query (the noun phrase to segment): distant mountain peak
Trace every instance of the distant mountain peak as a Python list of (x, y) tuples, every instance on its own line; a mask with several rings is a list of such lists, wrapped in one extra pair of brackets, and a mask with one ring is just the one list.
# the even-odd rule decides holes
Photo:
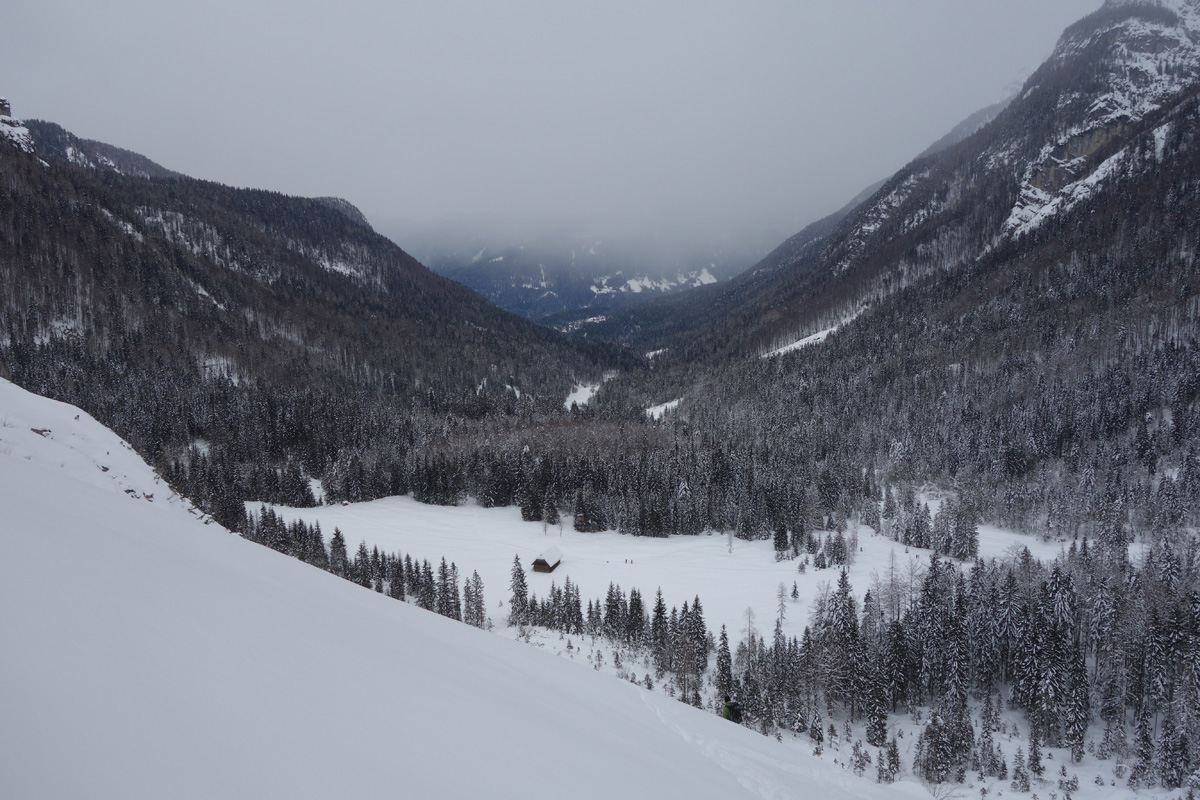
[(1088, 48), (1107, 44), (1114, 48), (1109, 54), (1119, 56), (1123, 47), (1130, 54), (1162, 55), (1181, 46), (1194, 49), (1200, 27), (1200, 0), (1109, 0), (1101, 8), (1066, 28), (1048, 62), (1052, 64), (1068, 60)]

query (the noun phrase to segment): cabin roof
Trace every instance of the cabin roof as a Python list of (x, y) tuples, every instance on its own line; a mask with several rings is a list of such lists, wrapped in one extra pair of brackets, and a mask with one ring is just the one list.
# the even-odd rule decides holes
[(551, 546), (534, 560), (534, 564), (540, 561), (552, 566), (562, 560), (562, 554), (557, 546)]

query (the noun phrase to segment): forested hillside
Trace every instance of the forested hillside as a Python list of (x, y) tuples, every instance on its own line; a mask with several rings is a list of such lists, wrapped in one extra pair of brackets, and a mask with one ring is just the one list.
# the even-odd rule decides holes
[[(1200, 200), (1198, 11), (1193, 3), (1172, 5), (1112, 4), (1068, 29), (1051, 59), (1029, 79), (1021, 95), (991, 123), (951, 148), (915, 160), (844, 219), (800, 234), (725, 289), (658, 306), (609, 334), (657, 351), (651, 376), (637, 385), (613, 383), (606, 391), (650, 404), (679, 399), (672, 429), (695, 438), (740, 443), (748, 502), (736, 504), (744, 526), (762, 530), (787, 485), (811, 485), (851, 509), (863, 485), (930, 484), (952, 487), (973, 499), (982, 517), (1026, 530), (1060, 534), (1196, 524), (1200, 441), (1200, 282), (1195, 257), (1200, 241)], [(589, 339), (606, 332), (598, 324), (588, 327)], [(787, 350), (811, 333), (814, 344)]]
[[(862, 203), (804, 231), (725, 290), (712, 287), (687, 309), (653, 308), (676, 333), (640, 344), (663, 352), (650, 359), (561, 336), (489, 307), (480, 297), (433, 275), (348, 215), (324, 203), (182, 179), (140, 179), (6, 150), (5, 365), (18, 383), (87, 405), (148, 453), (174, 481), (236, 526), (239, 499), (308, 502), (309, 478), (321, 479), (327, 499), (363, 499), (406, 491), (427, 502), (522, 506), (528, 519), (567, 512), (581, 528), (612, 527), (646, 536), (732, 529), (749, 538), (799, 531), (872, 512), (889, 487), (939, 485), (961, 493), (979, 518), (1055, 535), (1195, 524), (1200, 381), (1196, 355), (1198, 195), (1196, 10), (1134, 5), (1110, 6), (1066, 31), (1057, 51), (998, 118), (959, 143), (917, 159)], [(839, 324), (822, 342), (765, 360), (758, 355)], [(570, 390), (612, 376), (584, 407), (563, 408)], [(679, 400), (663, 424), (645, 417), (645, 407)]]
[(463, 421), (493, 416), (513, 419), (543, 413), (562, 414), (563, 399), (575, 384), (632, 361), (611, 346), (571, 343), (556, 333), (499, 310), (458, 284), (440, 278), (327, 200), (293, 198), (266, 191), (240, 190), (186, 178), (126, 176), (93, 160), (70, 164), (65, 149), (46, 146), (46, 159), (0, 142), (0, 273), (1, 363), (7, 375), (30, 390), (82, 405), (121, 433), (227, 523), (239, 523), (241, 497), (312, 503), (308, 479), (351, 476), (349, 494), (407, 491), (414, 450)]

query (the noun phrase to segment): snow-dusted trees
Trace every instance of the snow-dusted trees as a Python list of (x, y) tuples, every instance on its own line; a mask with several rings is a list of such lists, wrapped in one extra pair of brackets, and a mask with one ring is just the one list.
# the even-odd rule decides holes
[[(487, 626), (482, 580), (476, 571), (464, 584), (460, 595), (458, 568), (443, 557), (435, 573), (428, 560), (416, 562), (408, 555), (382, 553), (374, 546), (369, 552), (364, 541), (359, 543), (353, 561), (348, 558), (345, 537), (336, 527), (327, 552), (319, 525), (308, 526), (301, 519), (286, 525), (274, 511), (263, 506), (257, 516), (247, 516), (245, 537), (286, 553), (364, 587), (403, 601), (410, 597), (418, 607), (482, 628)], [(519, 569), (519, 560), (513, 566)]]
[(335, 528), (330, 547), (330, 572), (344, 578), (348, 578), (350, 573), (350, 563), (344, 538), (339, 529)]
[[(1124, 549), (1115, 552), (1086, 546), (1073, 547), (1052, 564), (1037, 562), (1026, 550), (1005, 561), (975, 562), (965, 575), (954, 563), (934, 556), (922, 572), (914, 573), (914, 589), (906, 601), (877, 603), (875, 590), (867, 593), (858, 614), (848, 576), (842, 572), (835, 588), (817, 596), (803, 639), (785, 639), (780, 629), (766, 642), (749, 623), (736, 649), (729, 684), (742, 697), (752, 723), (809, 731), (815, 743), (827, 735), (811, 722), (826, 710), (865, 715), (867, 743), (878, 748), (886, 744), (888, 712), (900, 706), (925, 705), (934, 712), (924, 731), (915, 770), (930, 780), (946, 780), (972, 770), (1008, 781), (1009, 763), (992, 735), (999, 727), (997, 693), (1025, 711), (1029, 737), (1012, 763), (1013, 786), (1025, 787), (1041, 768), (1043, 746), (1067, 747), (1076, 760), (1081, 759), (1089, 725), (1097, 718), (1106, 722), (1106, 733), (1096, 752), (1102, 759), (1131, 746), (1136, 756), (1131, 777), (1136, 784), (1176, 786), (1200, 763), (1195, 743), (1198, 727), (1196, 663), (1200, 647), (1200, 562), (1177, 559), (1171, 546), (1151, 547), (1140, 567), (1130, 563)], [(972, 731), (971, 708), (979, 706), (979, 733)], [(882, 580), (875, 586), (887, 598), (890, 585)]]
[(732, 666), (732, 659), (726, 627), (722, 625), (718, 641), (716, 661), (716, 683), (717, 695), (722, 698), (731, 695), (734, 689)]
[(483, 593), (483, 582), (478, 573), (473, 571), (471, 578), (464, 582), (463, 591), (463, 615), (462, 620), (466, 623), (475, 627), (482, 628), (486, 627), (486, 616)]
[(513, 625), (518, 625), (527, 623), (529, 593), (524, 571), (520, 562), (519, 555), (515, 555), (510, 574), (510, 591), (508, 624)]
[(856, 712), (861, 689), (866, 683), (860, 678), (862, 667), (863, 653), (859, 636), (857, 606), (846, 571), (842, 570), (839, 576), (837, 588), (829, 597), (824, 609), (819, 609), (813, 620), (813, 627), (816, 632), (817, 660), (820, 666), (819, 673), (826, 693), (832, 702), (846, 709), (852, 718)]
[[(1200, 762), (1195, 742), (1200, 741), (1200, 688), (1193, 665), (1200, 662), (1200, 566), (1191, 549), (1181, 558), (1181, 545), (1153, 541), (1139, 564), (1130, 563), (1127, 549), (1089, 543), (1074, 546), (1052, 563), (1040, 563), (1024, 550), (1004, 560), (976, 561), (965, 572), (953, 562), (933, 555), (925, 566), (889, 570), (858, 603), (847, 572), (840, 571), (835, 586), (818, 595), (803, 637), (786, 637), (779, 616), (769, 639), (760, 634), (751, 611), (736, 643), (724, 627), (715, 644), (708, 633), (700, 597), (669, 609), (659, 589), (648, 609), (640, 591), (612, 585), (603, 597), (585, 602), (570, 579), (541, 598), (530, 596), (518, 556), (513, 559), (510, 606), (512, 622), (604, 637), (620, 648), (646, 649), (659, 681), (669, 673), (673, 692), (690, 703), (702, 701), (705, 684), (742, 700), (747, 723), (761, 730), (809, 731), (824, 742), (828, 713), (865, 720), (867, 745), (886, 749), (889, 712), (921, 704), (936, 712), (925, 728), (917, 771), (932, 780), (956, 777), (965, 769), (1007, 780), (1009, 764), (996, 739), (1000, 695), (1025, 712), (1029, 736), (1011, 767), (1018, 787), (1036, 775), (1043, 746), (1065, 747), (1079, 760), (1092, 722), (1103, 721), (1106, 731), (1095, 752), (1101, 758), (1133, 750), (1131, 780), (1138, 785), (1182, 786)], [(486, 625), (479, 575), (465, 582), (459, 599), (457, 567), (443, 559), (437, 565), (358, 547), (352, 564), (345, 561), (345, 538), (336, 530), (330, 559), (316, 527), (284, 523), (265, 507), (249, 522), (248, 537), (344, 571), (358, 582), (474, 625)], [(980, 709), (978, 733), (971, 732), (970, 708)], [(715, 646), (715, 669), (708, 658)]]

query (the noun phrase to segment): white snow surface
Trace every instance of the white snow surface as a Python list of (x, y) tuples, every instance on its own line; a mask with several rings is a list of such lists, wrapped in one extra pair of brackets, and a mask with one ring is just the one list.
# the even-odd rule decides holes
[(22, 120), (6, 116), (0, 116), (0, 140), (6, 140), (24, 152), (33, 153), (35, 148), (29, 131)]
[[(579, 587), (583, 600), (604, 598), (610, 581), (626, 591), (637, 588), (650, 606), (659, 587), (669, 610), (700, 596), (708, 628), (715, 633), (725, 624), (733, 641), (744, 634), (747, 607), (755, 612), (757, 630), (770, 634), (778, 608), (777, 589), (781, 582), (789, 593), (795, 582), (799, 598), (789, 601), (783, 628), (786, 635), (802, 636), (813, 602), (824, 587), (837, 584), (838, 569), (815, 570), (810, 559), (805, 573), (798, 572), (798, 560), (775, 561), (772, 542), (730, 539), (724, 532), (662, 538), (636, 537), (615, 532), (581, 533), (573, 529), (569, 512), (562, 515), (562, 526), (523, 522), (519, 508), (483, 508), (471, 502), (461, 507), (426, 506), (407, 496), (315, 508), (274, 508), (285, 520), (319, 524), (327, 538), (338, 528), (352, 553), (360, 541), (389, 553), (405, 553), (436, 565), (442, 557), (455, 564), (464, 578), (478, 571), (484, 585), (487, 613), (500, 628), (506, 620), (511, 566), (515, 554), (524, 566), (530, 591), (545, 599), (553, 582), (561, 588), (567, 578)], [(908, 548), (866, 526), (851, 526), (846, 535), (857, 532), (859, 551), (847, 572), (859, 601), (878, 575), (886, 574), (894, 559), (896, 569), (920, 571), (929, 564), (930, 550)], [(987, 525), (979, 525), (980, 556), (1002, 558), (1027, 546), (1035, 558), (1051, 560), (1064, 550), (1063, 542), (1050, 542)], [(562, 564), (551, 574), (531, 572), (531, 562), (553, 545), (563, 553)], [(247, 503), (249, 512), (257, 513), (260, 504)]]
[(825, 798), (925, 796), (916, 782), (882, 788), (821, 760), (709, 714), (514, 641), (463, 625), (379, 595), (244, 540), (201, 517), (166, 489), (128, 446), (85, 414), (0, 381), (0, 538), (6, 554), (0, 562), (0, 772), (7, 797), (163, 798), (282, 797), (610, 798), (615, 797), (782, 798), (803, 794)]
[(816, 344), (824, 341), (827, 336), (837, 330), (842, 325), (838, 324), (833, 326), (803, 337), (792, 343), (775, 349), (761, 356), (767, 358), (775, 356), (782, 355), (795, 351), (812, 344)]
[(653, 419), (662, 419), (667, 412), (675, 409), (681, 401), (681, 399), (677, 399), (661, 404), (650, 407), (646, 409), (646, 415)]
[(586, 385), (580, 384), (568, 395), (564, 403), (564, 407), (569, 411), (573, 403), (580, 407), (586, 405), (600, 388), (600, 384), (590, 384)]
[(763, 354), (762, 358), (767, 358), (786, 354), (803, 348), (810, 345), (822, 342), (831, 334), (855, 319), (862, 311), (858, 310), (850, 314), (836, 324), (803, 337), (787, 345), (782, 346)]
[(584, 384), (577, 384), (574, 389), (567, 397), (564, 403), (565, 409), (570, 410), (572, 404), (576, 404), (581, 407), (588, 404), (604, 383), (606, 383), (619, 375), (618, 371), (611, 370), (605, 372), (602, 376), (600, 383)]

